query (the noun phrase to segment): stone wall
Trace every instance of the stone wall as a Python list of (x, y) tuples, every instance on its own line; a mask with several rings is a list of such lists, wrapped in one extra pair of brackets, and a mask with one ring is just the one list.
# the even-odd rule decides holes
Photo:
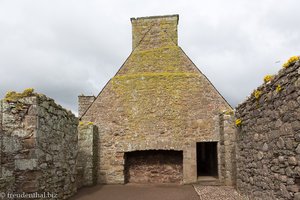
[(162, 150), (158, 151), (152, 150), (147, 151), (141, 151), (129, 152), (125, 154), (125, 182), (128, 183), (173, 183), (182, 183), (183, 179), (182, 175), (183, 169), (183, 151), (170, 151)]
[(269, 81), (261, 86), (243, 103), (238, 106), (236, 110), (236, 116), (241, 122), (238, 129), (237, 172), (237, 188), (241, 193), (249, 195), (251, 199), (300, 199), (299, 186), (300, 188), (300, 96), (300, 66), (299, 62), (292, 62), (283, 69)]
[(2, 126), (2, 110), (3, 110), (2, 106), (3, 104), (1, 99), (0, 102), (0, 191), (3, 192), (3, 191), (8, 192), (12, 192), (14, 191), (14, 187), (15, 177), (10, 174), (8, 171), (8, 174), (4, 167), (6, 163), (5, 163), (6, 158), (4, 153), (2, 153), (4, 149), (3, 148), (3, 138), (5, 138)]
[(78, 148), (77, 167), (78, 175), (77, 179), (78, 183), (78, 188), (80, 188), (84, 186), (89, 186), (93, 185), (97, 183), (98, 163), (98, 134), (97, 127), (92, 124), (94, 123), (86, 122), (81, 122), (79, 123), (78, 132)]
[(2, 191), (25, 192), (49, 192), (53, 194), (57, 194), (57, 199), (65, 199), (76, 193), (76, 184), (75, 180), (76, 172), (77, 140), (77, 131), (78, 119), (69, 111), (67, 111), (57, 104), (51, 99), (43, 95), (36, 94), (31, 90), (26, 90), (22, 93), (9, 92), (2, 102), (2, 128), (1, 141), (2, 145), (1, 154), (1, 177), (6, 180), (10, 180), (11, 188), (1, 188)]
[(226, 185), (235, 185), (236, 179), (236, 135), (235, 131), (236, 131), (234, 124), (234, 115), (232, 111), (225, 111), (220, 114), (220, 131), (219, 160), (220, 160), (219, 167), (219, 172), (222, 172), (221, 177), (223, 177), (224, 178), (220, 180)]

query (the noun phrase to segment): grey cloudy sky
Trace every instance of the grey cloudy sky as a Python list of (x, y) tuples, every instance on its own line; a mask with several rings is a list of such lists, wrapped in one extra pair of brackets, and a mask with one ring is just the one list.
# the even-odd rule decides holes
[(54, 98), (56, 102), (77, 113), (77, 96), (82, 93), (88, 95), (97, 95), (106, 83), (117, 71), (131, 51), (131, 29), (130, 18), (135, 17), (172, 14), (179, 14), (179, 44), (198, 67), (210, 80), (225, 98), (234, 106), (241, 102), (258, 86), (263, 83), (263, 77), (267, 74), (274, 74), (280, 69), (284, 61), (291, 56), (300, 54), (300, 0), (208, 0), (148, 0), (97, 0), (80, 1), (74, 0), (19, 0), (0, 0), (0, 97), (2, 98), (8, 90), (22, 91), (26, 88), (33, 87), (38, 92)]

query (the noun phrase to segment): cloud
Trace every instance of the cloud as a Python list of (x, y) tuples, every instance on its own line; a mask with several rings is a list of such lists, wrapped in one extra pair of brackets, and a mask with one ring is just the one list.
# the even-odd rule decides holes
[[(0, 96), (3, 97), (6, 91), (11, 90), (21, 91), (28, 87), (34, 87), (39, 92), (54, 98), (60, 105), (77, 112), (77, 95), (82, 93), (97, 95), (109, 79), (114, 75), (130, 53), (131, 49), (131, 30), (130, 17), (171, 14), (179, 14), (179, 44), (200, 69), (233, 106), (242, 101), (255, 88), (262, 83), (263, 75), (276, 73), (280, 68), (283, 62), (290, 56), (299, 54), (300, 16), (298, 10), (300, 2), (296, 0), (279, 1), (263, 0), (248, 1), (244, 0), (213, 1), (173, 1), (163, 0), (141, 1), (134, 0), (124, 1), (113, 0), (109, 1), (59, 1), (55, 0), (35, 1), (0, 1)], [(274, 63), (279, 60), (281, 63)]]

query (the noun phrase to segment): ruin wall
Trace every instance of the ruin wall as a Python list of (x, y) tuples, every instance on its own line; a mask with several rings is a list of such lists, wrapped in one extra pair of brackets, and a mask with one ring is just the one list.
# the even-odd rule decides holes
[(1, 103), (1, 122), (2, 126), (1, 139), (1, 173), (0, 190), (6, 192), (21, 193), (19, 192), (31, 193), (36, 192), (41, 193), (45, 192), (54, 195), (59, 199), (66, 199), (71, 196), (77, 191), (75, 182), (76, 174), (77, 140), (77, 131), (78, 119), (69, 111), (67, 111), (57, 104), (51, 99), (43, 95), (37, 94), (27, 91), (27, 93), (10, 93)]
[(300, 91), (300, 63), (299, 61), (290, 63), (276, 75), (269, 80), (265, 78), (266, 83), (256, 89), (251, 97), (237, 107), (236, 114), (238, 128), (237, 135), (237, 188), (241, 193), (246, 194), (252, 199), (300, 199), (299, 186), (300, 188)]
[(84, 186), (88, 186), (95, 185), (97, 182), (97, 176), (99, 163), (98, 156), (98, 131), (97, 127), (92, 124), (94, 123), (88, 122), (80, 122), (78, 128), (78, 146), (77, 169), (78, 175), (77, 179), (78, 183), (78, 188), (80, 188)]

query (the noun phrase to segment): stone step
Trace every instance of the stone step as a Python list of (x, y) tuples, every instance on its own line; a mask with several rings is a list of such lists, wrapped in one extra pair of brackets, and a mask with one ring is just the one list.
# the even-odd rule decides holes
[(219, 179), (215, 177), (211, 176), (199, 176), (197, 180), (197, 184), (196, 182), (197, 185), (206, 186), (218, 186), (222, 185)]
[(207, 186), (221, 186), (222, 184), (221, 185), (220, 181), (197, 181), (196, 185)]

